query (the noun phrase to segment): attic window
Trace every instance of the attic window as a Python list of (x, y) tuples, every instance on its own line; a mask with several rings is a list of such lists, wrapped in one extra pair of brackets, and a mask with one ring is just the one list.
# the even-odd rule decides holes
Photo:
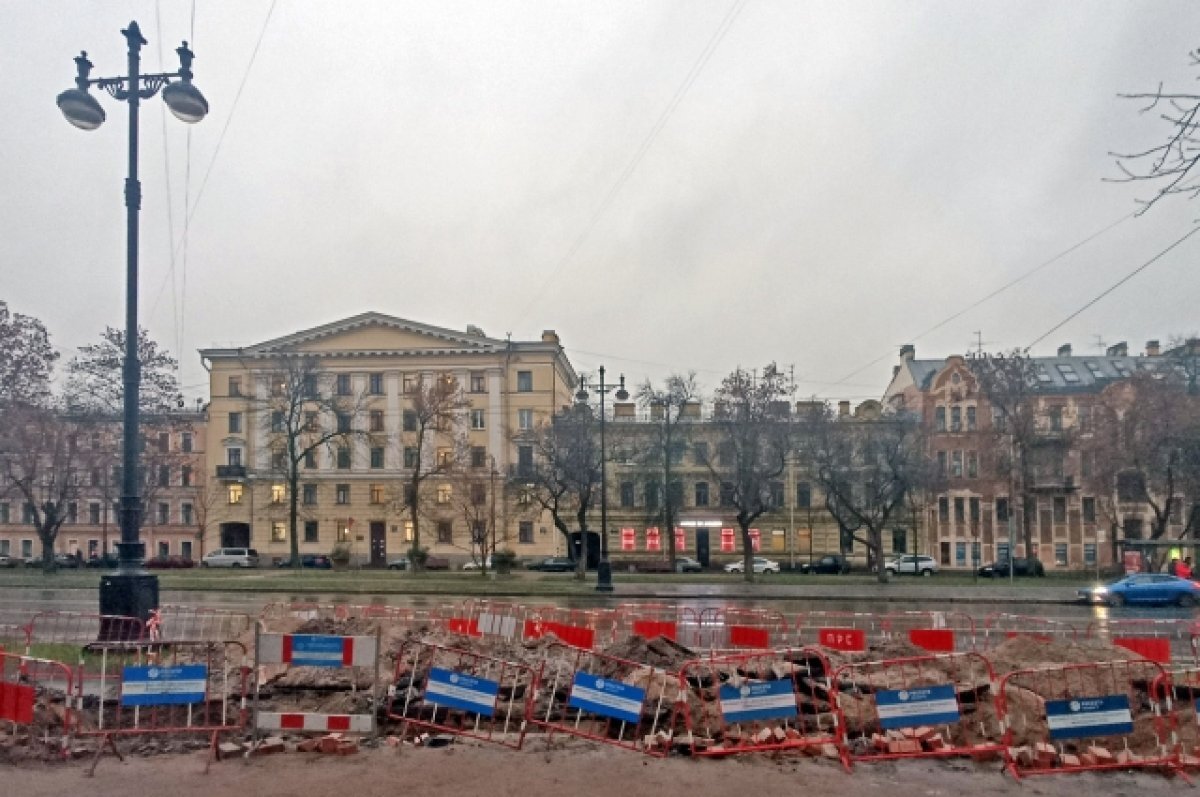
[(1123, 377), (1129, 377), (1132, 375), (1129, 369), (1122, 361), (1116, 360), (1110, 360), (1110, 362), (1118, 373)]
[(1094, 378), (1099, 379), (1105, 378), (1104, 372), (1096, 361), (1085, 361), (1085, 364)]
[(1058, 365), (1058, 369), (1064, 380), (1069, 384), (1077, 384), (1080, 382), (1080, 378), (1071, 365), (1065, 364)]
[(1048, 384), (1053, 381), (1044, 366), (1038, 364), (1036, 372), (1036, 376), (1039, 383), (1044, 384)]

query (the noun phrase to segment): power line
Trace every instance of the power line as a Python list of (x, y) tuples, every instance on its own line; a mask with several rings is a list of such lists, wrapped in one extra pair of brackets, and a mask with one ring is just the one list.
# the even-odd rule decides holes
[(1053, 333), (1081, 314), (1180, 245), (1193, 235), (1200, 231), (1200, 227), (1193, 226), (1186, 234), (1177, 239), (1164, 249), (1117, 281), (1060, 322), (1032, 341), (1026, 348), (1027, 350)]
[[(1091, 234), (1045, 261), (1004, 284), (972, 303), (916, 335), (908, 338), (908, 342), (914, 342), (948, 324), (1011, 288), (1125, 222), (1136, 217), (1138, 212), (1131, 212)], [(831, 384), (836, 385), (842, 383), (884, 360), (889, 359), (894, 353), (891, 351), (874, 359)]]
[(624, 168), (610, 187), (580, 233), (574, 240), (563, 256), (556, 262), (546, 279), (541, 281), (541, 288), (535, 292), (518, 316), (518, 324), (525, 319), (532, 308), (565, 265), (573, 259), (618, 194), (634, 173), (678, 106), (682, 101), (748, 1), (744, 0), (734, 0), (717, 28), (649, 132)]

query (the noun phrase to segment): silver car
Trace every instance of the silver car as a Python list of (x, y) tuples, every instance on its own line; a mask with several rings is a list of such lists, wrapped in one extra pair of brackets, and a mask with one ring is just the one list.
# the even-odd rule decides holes
[(919, 575), (928, 578), (938, 571), (938, 565), (935, 559), (929, 556), (919, 555), (905, 555), (893, 559), (884, 566), (889, 575)]
[(201, 567), (257, 568), (259, 563), (258, 552), (252, 548), (222, 548), (211, 551), (205, 555), (201, 562)]

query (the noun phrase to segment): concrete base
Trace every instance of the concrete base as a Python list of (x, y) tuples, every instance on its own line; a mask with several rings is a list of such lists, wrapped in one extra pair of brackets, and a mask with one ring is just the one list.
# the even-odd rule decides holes
[[(159, 585), (157, 576), (147, 573), (118, 573), (101, 576), (99, 592), (99, 610), (101, 615), (129, 617), (136, 617), (144, 621), (148, 620), (151, 612), (159, 608)], [(117, 631), (121, 626), (106, 628), (102, 624), (99, 641), (114, 641), (113, 637), (127, 632)]]

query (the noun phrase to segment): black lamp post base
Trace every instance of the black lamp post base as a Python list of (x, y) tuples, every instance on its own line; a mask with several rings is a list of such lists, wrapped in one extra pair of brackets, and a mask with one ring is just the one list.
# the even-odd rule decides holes
[[(157, 576), (146, 573), (118, 573), (101, 576), (99, 599), (100, 614), (108, 616), (135, 617), (144, 622), (149, 619), (151, 612), (159, 608), (159, 585)], [(100, 641), (112, 641), (112, 635), (119, 626), (109, 629), (101, 628)]]
[(597, 566), (597, 582), (595, 591), (600, 592), (614, 592), (614, 587), (612, 581), (612, 571), (610, 562), (606, 559), (602, 559)]

